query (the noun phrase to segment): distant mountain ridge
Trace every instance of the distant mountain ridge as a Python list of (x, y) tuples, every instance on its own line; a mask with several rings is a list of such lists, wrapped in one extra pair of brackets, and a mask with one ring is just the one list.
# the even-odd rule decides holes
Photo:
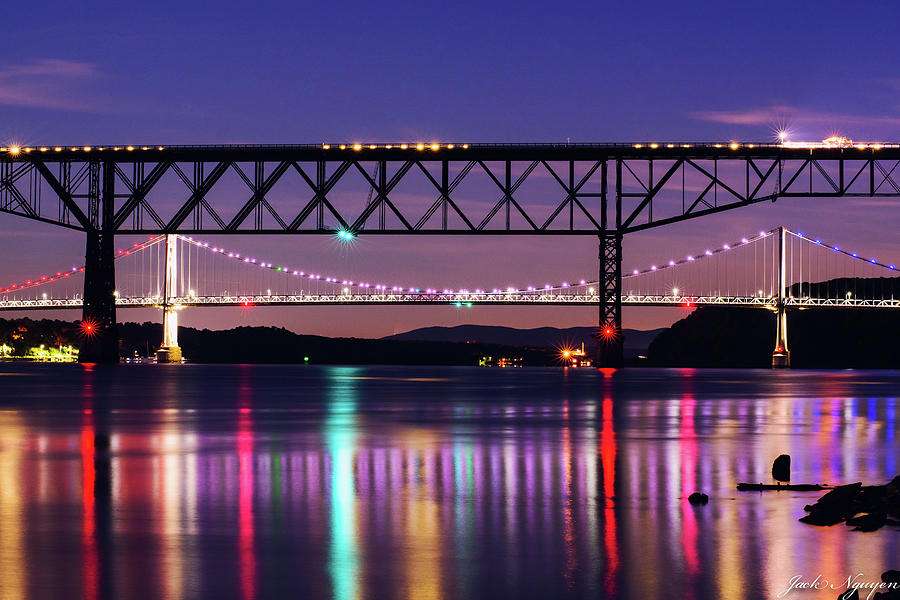
[[(555, 347), (563, 345), (577, 346), (584, 342), (587, 349), (595, 349), (597, 342), (595, 336), (597, 327), (574, 327), (566, 328), (544, 327), (526, 329), (498, 326), (476, 325), (461, 325), (452, 327), (433, 326), (421, 328), (381, 338), (385, 340), (451, 342), (461, 343), (472, 342), (521, 347)], [(624, 329), (626, 357), (634, 357), (640, 354), (644, 354), (652, 341), (667, 328), (648, 330)]]

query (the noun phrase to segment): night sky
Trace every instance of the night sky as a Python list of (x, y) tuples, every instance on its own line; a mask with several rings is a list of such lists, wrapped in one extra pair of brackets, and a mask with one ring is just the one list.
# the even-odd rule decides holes
[[(3, 52), (0, 56), (0, 142), (35, 144), (128, 144), (296, 143), (411, 140), (541, 142), (772, 140), (774, 127), (789, 125), (796, 139), (820, 140), (834, 132), (865, 140), (900, 140), (900, 53), (895, 52), (900, 6), (894, 3), (568, 3), (497, 3), (187, 3), (91, 3), (89, 9), (69, 2), (11, 3), (3, 7)], [(596, 273), (596, 241), (561, 238), (434, 238), (364, 237), (349, 251), (328, 238), (231, 238), (228, 245), (273, 261), (298, 262), (351, 277), (455, 287), (557, 280), (555, 274)], [(625, 269), (674, 256), (783, 224), (898, 262), (896, 201), (820, 199), (769, 203), (628, 237)], [(458, 311), (452, 308), (293, 308), (188, 310), (181, 324), (219, 328), (239, 324), (277, 324), (302, 332), (335, 335), (379, 336), (429, 324), (586, 325), (597, 322), (595, 312), (587, 309), (506, 307)], [(3, 283), (83, 262), (83, 241), (78, 234), (0, 214)], [(644, 328), (669, 323), (684, 313), (659, 309), (625, 309), (625, 326)], [(156, 317), (122, 312), (121, 320)]]

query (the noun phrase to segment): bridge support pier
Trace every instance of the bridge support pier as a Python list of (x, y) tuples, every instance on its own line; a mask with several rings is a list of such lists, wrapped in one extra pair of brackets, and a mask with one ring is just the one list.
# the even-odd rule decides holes
[(89, 230), (86, 239), (82, 319), (81, 324), (82, 341), (79, 353), (79, 362), (87, 363), (117, 364), (119, 359), (116, 311), (114, 230), (113, 226), (115, 173), (110, 164), (104, 164), (101, 172), (102, 184), (99, 201), (99, 211), (102, 224), (100, 228)]
[(772, 368), (790, 368), (790, 353), (787, 343), (787, 311), (782, 303), (778, 308), (776, 315), (776, 335), (775, 348), (772, 355)]
[(601, 368), (618, 368), (624, 365), (624, 341), (622, 327), (622, 303), (621, 299), (622, 279), (621, 263), (622, 259), (622, 236), (617, 233), (605, 233), (599, 237), (599, 313), (598, 348), (596, 365)]
[(182, 359), (182, 353), (178, 343), (178, 319), (177, 306), (169, 299), (176, 294), (177, 286), (177, 236), (169, 233), (165, 238), (165, 265), (163, 301), (163, 338), (161, 347), (156, 351), (157, 363), (180, 363)]
[(787, 312), (785, 302), (787, 296), (786, 265), (786, 229), (782, 226), (778, 230), (779, 243), (778, 281), (776, 323), (775, 347), (772, 356), (772, 368), (790, 368), (790, 354), (787, 343)]

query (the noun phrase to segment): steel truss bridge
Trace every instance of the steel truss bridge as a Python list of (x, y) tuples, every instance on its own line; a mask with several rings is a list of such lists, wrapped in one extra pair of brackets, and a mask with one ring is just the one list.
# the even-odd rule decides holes
[[(0, 309), (83, 308), (83, 321), (95, 324), (97, 332), (82, 351), (85, 360), (116, 361), (116, 307), (143, 306), (185, 307), (242, 304), (554, 304), (598, 306), (601, 331), (620, 332), (622, 305), (692, 305), (715, 304), (775, 308), (782, 319), (785, 307), (894, 307), (894, 298), (820, 293), (816, 286), (830, 280), (804, 278), (789, 283), (787, 241), (796, 237), (784, 232), (768, 248), (781, 266), (768, 275), (786, 280), (738, 291), (712, 281), (703, 286), (629, 290), (627, 285), (654, 280), (655, 272), (690, 272), (694, 258), (637, 274), (622, 272), (622, 239), (627, 234), (758, 203), (786, 198), (900, 197), (900, 143), (831, 143), (645, 142), (622, 144), (328, 143), (309, 145), (202, 146), (125, 145), (11, 146), (0, 148), (0, 211), (86, 233), (83, 291), (78, 298), (7, 298), (0, 301)], [(335, 235), (585, 235), (598, 238), (599, 268), (590, 285), (489, 291), (401, 290), (341, 285), (341, 289), (236, 293), (234, 286), (174, 294), (177, 273), (157, 267), (164, 291), (123, 294), (116, 272), (115, 236), (139, 234), (166, 241), (174, 257), (180, 236), (192, 244), (197, 235)], [(609, 335), (602, 347), (602, 364), (621, 364), (621, 335)], [(817, 292), (792, 295), (792, 284)]]

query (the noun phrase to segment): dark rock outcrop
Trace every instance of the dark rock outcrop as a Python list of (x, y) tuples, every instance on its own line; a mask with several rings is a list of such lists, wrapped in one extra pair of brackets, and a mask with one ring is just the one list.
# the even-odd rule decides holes
[(693, 505), (704, 505), (708, 504), (709, 500), (709, 495), (699, 492), (695, 492), (690, 494), (688, 498), (689, 503)]
[(773, 463), (772, 470), (772, 476), (776, 481), (783, 482), (790, 482), (791, 466), (791, 456), (784, 454), (777, 457)]
[(875, 531), (886, 525), (893, 526), (900, 526), (900, 476), (896, 476), (891, 482), (881, 486), (864, 486), (859, 482), (836, 487), (823, 496), (815, 503), (804, 507), (808, 514), (799, 520), (810, 525), (829, 526), (843, 522), (857, 531)]

